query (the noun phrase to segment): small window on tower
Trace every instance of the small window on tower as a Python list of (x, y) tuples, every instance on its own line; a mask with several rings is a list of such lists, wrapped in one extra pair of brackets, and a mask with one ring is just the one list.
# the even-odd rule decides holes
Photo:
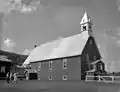
[(83, 26), (83, 31), (86, 31), (86, 26)]

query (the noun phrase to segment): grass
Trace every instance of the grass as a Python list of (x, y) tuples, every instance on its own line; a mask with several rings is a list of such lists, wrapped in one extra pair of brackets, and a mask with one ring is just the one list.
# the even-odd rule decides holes
[(73, 81), (75, 82), (71, 81), (66, 82), (60, 81), (62, 82), (58, 81), (60, 82), (47, 82), (49, 81), (44, 82), (33, 80), (29, 81), (19, 81), (19, 83), (15, 84), (6, 84), (6, 82), (4, 81), (0, 81), (0, 92), (120, 92), (120, 85), (118, 84), (111, 84), (99, 83), (93, 82), (94, 83), (89, 82), (91, 83), (86, 83), (81, 81), (77, 82)]

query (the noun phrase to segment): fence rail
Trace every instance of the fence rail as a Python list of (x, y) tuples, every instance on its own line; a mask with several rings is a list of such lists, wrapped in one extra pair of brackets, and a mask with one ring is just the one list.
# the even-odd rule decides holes
[[(115, 82), (115, 77), (113, 76), (86, 76), (86, 81), (91, 81), (104, 82), (111, 82), (111, 83)], [(118, 77), (120, 78), (120, 76)], [(120, 80), (120, 79), (119, 79), (119, 80)]]

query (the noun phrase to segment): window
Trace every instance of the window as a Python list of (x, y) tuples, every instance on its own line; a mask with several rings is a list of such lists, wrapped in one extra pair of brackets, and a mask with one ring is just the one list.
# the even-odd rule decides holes
[(91, 26), (89, 24), (89, 31), (91, 31)]
[(100, 66), (100, 70), (103, 70), (103, 67), (101, 63)]
[(63, 69), (67, 69), (67, 59), (63, 59)]
[(94, 61), (97, 59), (96, 56), (93, 56)]
[(83, 26), (83, 31), (86, 31), (86, 26)]
[(92, 44), (92, 40), (90, 40), (90, 44)]
[(52, 76), (48, 76), (48, 79), (51, 80), (52, 80)]
[(88, 61), (90, 61), (89, 58), (89, 54), (87, 52), (86, 56), (87, 64), (91, 63)]
[(52, 70), (52, 65), (53, 61), (49, 61), (49, 70)]
[(38, 71), (42, 70), (41, 69), (41, 61), (38, 66)]
[(67, 80), (67, 75), (64, 75), (62, 79), (65, 80)]
[(1, 70), (0, 71), (4, 73), (5, 73), (5, 66), (1, 66)]

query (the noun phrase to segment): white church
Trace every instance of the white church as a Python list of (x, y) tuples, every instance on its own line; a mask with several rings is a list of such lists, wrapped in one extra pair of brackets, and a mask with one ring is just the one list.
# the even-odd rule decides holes
[(28, 71), (31, 70), (35, 70), (37, 73), (37, 78), (39, 78), (41, 80), (85, 80), (85, 78), (87, 74), (100, 75), (104, 73), (106, 73), (105, 68), (105, 64), (102, 59), (97, 43), (93, 34), (92, 27), (92, 21), (87, 12), (85, 11), (80, 23), (80, 33), (69, 37), (58, 39), (48, 43), (43, 44), (39, 46), (38, 46), (32, 50), (28, 57), (23, 64), (24, 66), (29, 65), (31, 65), (31, 69), (28, 69)]

